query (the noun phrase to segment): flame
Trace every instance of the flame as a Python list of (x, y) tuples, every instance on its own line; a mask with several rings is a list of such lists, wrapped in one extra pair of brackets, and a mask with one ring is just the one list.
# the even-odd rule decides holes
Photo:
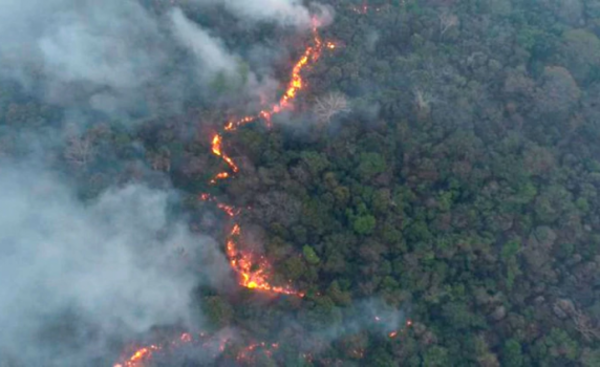
[[(240, 226), (235, 222), (227, 237), (226, 246), (226, 254), (231, 267), (239, 275), (239, 284), (247, 288), (260, 291), (304, 297), (305, 294), (286, 286), (274, 286), (269, 281), (270, 264), (265, 257), (240, 249), (237, 242), (241, 234)], [(315, 17), (313, 21), (313, 45), (308, 46), (300, 58), (293, 66), (289, 82), (284, 93), (278, 102), (269, 108), (263, 109), (257, 115), (243, 117), (237, 120), (228, 121), (224, 126), (224, 131), (232, 131), (245, 124), (260, 118), (264, 119), (266, 123), (270, 128), (272, 115), (292, 108), (292, 104), (298, 93), (306, 85), (301, 74), (305, 67), (318, 60), (324, 46), (317, 29), (319, 25)], [(161, 345), (151, 345), (139, 348), (132, 354), (121, 362), (114, 364), (113, 367), (143, 367), (151, 358), (153, 354), (162, 351), (167, 347), (174, 348), (187, 344), (201, 342), (200, 346), (206, 347), (215, 342), (215, 335), (211, 337), (204, 333), (200, 333), (197, 339), (188, 333), (184, 333), (171, 342)], [(238, 173), (239, 169), (233, 159), (224, 153), (222, 148), (223, 138), (218, 132), (212, 138), (211, 149), (213, 154), (223, 159), (234, 173)], [(249, 354), (261, 347), (269, 355), (278, 347), (278, 343), (268, 344), (262, 342), (248, 345), (237, 356), (238, 360), (247, 359)], [(234, 218), (239, 214), (240, 210), (218, 201), (208, 193), (199, 194), (199, 200), (210, 202), (215, 202), (217, 207), (230, 217)], [(214, 184), (218, 181), (232, 177), (229, 172), (224, 171), (215, 175), (208, 183)], [(218, 351), (224, 351), (229, 339), (221, 337), (218, 341)], [(335, 43), (328, 42), (324, 45), (329, 49), (335, 49)], [(309, 354), (308, 359), (313, 359)]]
[(391, 332), (387, 335), (391, 338), (393, 338), (397, 336), (398, 332), (397, 331), (393, 331)]
[(234, 217), (241, 211), (233, 206), (222, 203), (217, 201), (216, 198), (207, 193), (204, 193), (200, 194), (199, 199), (202, 201), (212, 202), (216, 202), (216, 206), (230, 217)]
[[(226, 253), (231, 267), (239, 276), (239, 283), (244, 287), (257, 290), (303, 297), (304, 293), (296, 291), (286, 286), (274, 286), (268, 281), (269, 276), (270, 264), (263, 256), (259, 256), (251, 252), (241, 250), (236, 241), (239, 239), (240, 229), (238, 223), (234, 225), (227, 238), (226, 245)], [(299, 91), (304, 88), (305, 83), (302, 77), (302, 72), (306, 66), (318, 60), (324, 47), (335, 49), (335, 44), (331, 42), (324, 43), (318, 32), (319, 21), (314, 17), (312, 30), (313, 40), (311, 45), (307, 46), (302, 55), (293, 66), (288, 84), (284, 93), (277, 103), (270, 107), (262, 110), (256, 115), (243, 117), (237, 120), (228, 121), (224, 126), (224, 131), (232, 131), (245, 124), (261, 118), (270, 126), (273, 115), (293, 108), (293, 102)], [(212, 150), (213, 154), (222, 158), (235, 174), (240, 170), (232, 158), (231, 158), (222, 151), (222, 136), (217, 132), (212, 139)], [(239, 212), (230, 206), (217, 202), (217, 206), (233, 219)], [(208, 182), (212, 184), (232, 176), (227, 172), (220, 172)], [(212, 197), (203, 193), (200, 198), (205, 201), (216, 201)]]
[(212, 140), (212, 150), (213, 154), (219, 156), (229, 165), (233, 172), (238, 172), (239, 168), (238, 167), (230, 157), (222, 153), (222, 138), (219, 134), (215, 134)]
[[(207, 350), (212, 350), (215, 358), (219, 353), (223, 352), (230, 339), (229, 337), (221, 335), (213, 335), (211, 336), (206, 333), (202, 332), (195, 337), (189, 333), (185, 332), (180, 335), (172, 339), (170, 342), (166, 342), (160, 345), (152, 345), (141, 347), (135, 351), (132, 355), (121, 362), (113, 365), (113, 367), (145, 367), (152, 358), (153, 354), (164, 352), (167, 350), (175, 350), (185, 345), (193, 344), (198, 346)], [(217, 349), (218, 353), (214, 350)]]
[(236, 241), (240, 236), (241, 232), (239, 224), (234, 225), (228, 237), (226, 245), (226, 254), (233, 270), (238, 273), (241, 286), (251, 289), (289, 295), (294, 295), (300, 297), (304, 297), (304, 293), (296, 291), (290, 287), (274, 286), (268, 281), (268, 272), (270, 265), (264, 257), (258, 256), (251, 252), (241, 251)]
[(210, 180), (210, 184), (216, 184), (217, 180), (222, 180), (227, 178), (230, 177), (229, 173), (227, 172), (221, 172), (216, 175), (215, 176), (214, 178)]
[(159, 346), (153, 345), (149, 345), (151, 346), (143, 347), (138, 349), (127, 359), (121, 363), (117, 363), (112, 367), (143, 367), (145, 362), (147, 362), (151, 357), (153, 352), (158, 351), (161, 349)]
[(336, 48), (335, 42), (328, 42), (324, 44), (318, 32), (319, 22), (317, 18), (313, 18), (312, 34), (313, 36), (313, 44), (306, 47), (302, 55), (294, 65), (290, 77), (288, 84), (284, 93), (278, 102), (269, 108), (261, 110), (257, 115), (251, 116), (246, 116), (240, 119), (233, 121), (228, 121), (223, 130), (230, 131), (234, 130), (243, 125), (251, 122), (259, 118), (263, 118), (266, 122), (269, 128), (271, 124), (271, 119), (273, 115), (293, 108), (293, 101), (296, 97), (298, 92), (304, 88), (305, 83), (302, 77), (302, 71), (309, 65), (317, 61), (320, 57), (324, 46), (332, 50)]

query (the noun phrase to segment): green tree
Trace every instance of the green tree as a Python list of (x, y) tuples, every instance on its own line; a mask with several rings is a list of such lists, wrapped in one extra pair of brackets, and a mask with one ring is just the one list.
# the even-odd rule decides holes
[(360, 215), (355, 217), (353, 221), (353, 228), (356, 233), (360, 235), (367, 235), (372, 233), (376, 225), (376, 218), (371, 215)]
[(385, 172), (387, 168), (387, 165), (384, 157), (377, 153), (361, 153), (359, 159), (358, 172), (361, 178), (365, 180), (371, 179), (375, 175)]
[(518, 340), (512, 338), (505, 341), (503, 348), (502, 355), (502, 362), (504, 366), (509, 367), (519, 367), (523, 366), (523, 354), (521, 345)]
[(451, 365), (448, 354), (448, 350), (446, 348), (439, 346), (433, 346), (428, 348), (423, 357), (423, 367), (445, 367)]
[(313, 265), (317, 265), (320, 261), (320, 259), (312, 247), (308, 245), (304, 245), (306, 246), (303, 246), (303, 253), (306, 260), (309, 264)]

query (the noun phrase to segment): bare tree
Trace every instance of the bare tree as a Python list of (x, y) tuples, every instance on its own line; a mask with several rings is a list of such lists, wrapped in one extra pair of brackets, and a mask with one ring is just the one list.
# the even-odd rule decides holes
[(589, 341), (592, 341), (596, 339), (600, 339), (600, 328), (597, 323), (588, 315), (582, 311), (571, 301), (567, 299), (558, 299), (553, 306), (555, 314), (565, 317), (570, 317), (574, 323), (576, 330), (581, 333), (584, 338)]
[(448, 9), (444, 9), (439, 16), (441, 35), (442, 35), (451, 28), (458, 25), (459, 23), (459, 19), (455, 14), (451, 13)]
[(316, 98), (315, 102), (314, 111), (317, 118), (320, 123), (328, 123), (332, 117), (340, 113), (351, 111), (350, 110), (347, 99), (344, 95), (340, 93), (333, 92), (321, 98)]
[(77, 167), (85, 169), (90, 162), (95, 156), (95, 150), (93, 144), (93, 139), (88, 136), (71, 136), (68, 140), (64, 153), (65, 158), (72, 164)]
[(433, 98), (430, 94), (419, 89), (415, 89), (414, 91), (415, 97), (415, 101), (418, 111), (423, 113), (428, 114), (430, 110), (430, 106), (433, 100)]

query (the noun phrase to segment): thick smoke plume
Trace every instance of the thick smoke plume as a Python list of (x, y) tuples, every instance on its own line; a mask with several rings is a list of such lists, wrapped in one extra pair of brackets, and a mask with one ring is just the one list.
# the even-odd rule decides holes
[[(178, 323), (189, 324), (193, 318), (190, 307), (192, 289), (198, 283), (198, 273), (203, 272), (219, 278), (227, 265), (212, 239), (191, 234), (182, 223), (170, 222), (168, 214), (169, 194), (137, 185), (107, 191), (91, 203), (85, 204), (74, 197), (68, 185), (52, 174), (20, 165), (1, 162), (3, 174), (0, 183), (0, 268), (0, 343), (3, 355), (19, 356), (25, 365), (86, 365), (85, 361), (106, 355), (107, 342), (112, 337), (147, 331), (153, 325)], [(182, 253), (195, 255), (190, 259), (196, 268), (182, 266)]]
[(255, 1), (235, 0), (194, 0), (200, 4), (221, 5), (242, 20), (249, 21), (273, 21), (283, 25), (290, 25), (300, 27), (308, 27), (311, 23), (310, 13), (301, 0), (259, 0)]
[[(179, 8), (159, 12), (153, 10), (151, 1), (125, 0), (107, 0), (99, 2), (88, 0), (0, 0), (0, 77), (18, 81), (30, 93), (45, 101), (79, 111), (104, 113), (111, 117), (129, 120), (133, 117), (171, 114), (181, 112), (183, 104), (194, 100), (210, 104), (211, 94), (207, 89), (211, 81), (223, 74), (236, 83), (236, 94), (248, 94), (260, 87), (258, 80), (271, 86), (272, 80), (271, 71), (261, 67), (262, 76), (251, 71), (240, 82), (238, 72), (240, 59), (233, 50), (228, 49), (218, 36), (189, 20)], [(199, 7), (219, 5), (250, 25), (260, 20), (305, 28), (310, 26), (309, 10), (297, 1), (273, 0), (249, 1), (232, 1), (198, 0)], [(330, 16), (321, 8), (324, 19)], [(161, 103), (150, 103), (153, 98)]]

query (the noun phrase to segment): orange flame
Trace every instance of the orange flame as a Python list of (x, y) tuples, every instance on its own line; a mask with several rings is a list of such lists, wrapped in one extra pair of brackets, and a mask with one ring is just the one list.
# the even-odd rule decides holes
[[(304, 297), (304, 293), (296, 291), (289, 287), (271, 285), (268, 279), (270, 265), (264, 257), (240, 250), (236, 242), (241, 234), (240, 226), (236, 222), (227, 237), (226, 248), (226, 254), (232, 268), (239, 276), (240, 284), (246, 288), (275, 293)], [(313, 37), (314, 45), (307, 47), (302, 56), (295, 64), (292, 70), (291, 76), (285, 92), (278, 102), (270, 108), (262, 110), (255, 116), (247, 116), (237, 120), (227, 122), (224, 127), (224, 131), (232, 131), (245, 124), (262, 117), (270, 127), (272, 115), (287, 109), (291, 109), (293, 101), (304, 85), (301, 73), (305, 67), (319, 58), (323, 48), (323, 43), (317, 31), (318, 24), (315, 18), (313, 22)], [(121, 363), (117, 363), (112, 367), (144, 367), (145, 362), (149, 361), (154, 353), (161, 351), (165, 347), (176, 347), (197, 341), (188, 333), (183, 333), (169, 344), (162, 345), (152, 345), (138, 349)], [(240, 170), (232, 158), (222, 152), (222, 136), (216, 132), (212, 139), (212, 152), (223, 159), (235, 174)], [(271, 355), (273, 349), (278, 349), (278, 343), (268, 344), (263, 342), (249, 345), (237, 355), (238, 360), (242, 360), (259, 347), (265, 349), (266, 354)], [(232, 206), (218, 202), (214, 197), (206, 193), (201, 193), (198, 198), (203, 201), (216, 202), (217, 207), (233, 219), (240, 211)], [(231, 177), (229, 172), (221, 172), (208, 182), (214, 184), (218, 181)], [(218, 350), (223, 352), (229, 339), (220, 337)], [(214, 342), (213, 337), (209, 337), (204, 333), (199, 334), (200, 341), (207, 338)], [(330, 49), (335, 49), (335, 43), (327, 42), (326, 47)], [(304, 355), (307, 359), (312, 360), (312, 355)], [(208, 345), (206, 341), (200, 345), (204, 347)]]
[[(268, 281), (268, 270), (270, 265), (266, 259), (253, 253), (240, 250), (236, 242), (240, 232), (239, 226), (235, 224), (227, 239), (226, 248), (226, 253), (232, 269), (239, 275), (241, 285), (247, 288), (276, 293), (292, 295), (303, 297), (304, 293), (293, 290), (289, 287), (275, 286)], [(224, 126), (224, 131), (232, 131), (245, 124), (260, 118), (264, 119), (269, 127), (273, 115), (293, 107), (292, 103), (300, 90), (302, 90), (305, 84), (301, 74), (305, 67), (319, 58), (324, 46), (330, 49), (334, 49), (336, 44), (329, 42), (324, 44), (318, 32), (318, 22), (315, 17), (313, 21), (313, 44), (308, 46), (300, 58), (293, 66), (289, 82), (285, 92), (277, 103), (269, 108), (261, 110), (256, 116), (246, 116), (237, 120), (227, 122)], [(212, 152), (223, 159), (235, 174), (239, 169), (233, 160), (222, 151), (222, 136), (216, 132), (212, 139)], [(232, 207), (221, 203), (217, 203), (218, 207), (231, 217), (235, 217), (239, 212)], [(218, 180), (222, 180), (230, 177), (229, 172), (220, 172), (209, 182), (214, 185)], [(215, 201), (215, 199), (203, 193), (200, 198), (205, 201)]]
[(217, 202), (216, 198), (212, 196), (207, 193), (202, 193), (199, 197), (200, 201), (205, 201), (216, 202), (216, 206), (228, 215), (228, 216), (233, 217), (238, 214), (239, 214), (240, 210), (230, 205), (225, 204), (223, 203)]
[[(290, 78), (285, 92), (278, 102), (270, 108), (262, 110), (256, 115), (252, 116), (247, 116), (235, 121), (229, 121), (224, 128), (227, 131), (232, 131), (243, 125), (251, 122), (259, 118), (264, 118), (269, 127), (272, 115), (292, 108), (292, 102), (296, 97), (298, 92), (303, 89), (305, 83), (301, 75), (304, 68), (310, 64), (316, 62), (319, 58), (323, 49), (323, 42), (318, 32), (319, 21), (314, 17), (312, 30), (313, 36), (313, 45), (307, 47), (302, 55), (297, 62), (293, 66)], [(336, 45), (332, 42), (328, 42), (324, 45), (329, 49), (335, 49)]]
[(159, 346), (153, 345), (148, 346), (140, 348), (134, 352), (131, 356), (122, 363), (117, 363), (112, 367), (143, 367), (145, 362), (147, 362), (151, 357), (153, 352), (158, 351), (161, 349)]
[(234, 172), (238, 172), (239, 169), (232, 159), (228, 156), (222, 153), (222, 138), (219, 134), (215, 134), (215, 135), (212, 140), (212, 152), (216, 155), (221, 157), (230, 167), (233, 171)]
[(216, 183), (218, 180), (222, 180), (227, 178), (230, 176), (228, 172), (221, 172), (216, 175), (215, 176), (214, 178), (210, 180), (210, 184), (216, 184)]
[(273, 286), (268, 280), (268, 274), (269, 264), (264, 257), (255, 255), (254, 253), (241, 251), (237, 245), (236, 240), (240, 235), (241, 231), (238, 224), (235, 223), (228, 237), (226, 247), (226, 253), (232, 268), (235, 272), (239, 274), (240, 280), (240, 285), (247, 288), (276, 293), (304, 297), (304, 293), (296, 291), (289, 287), (277, 286)]

